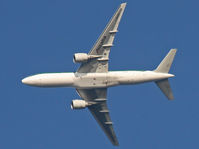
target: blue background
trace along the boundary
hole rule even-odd
[[[38,88],[26,86],[21,83],[21,79],[33,74],[45,72],[66,72],[75,71],[79,66],[72,61],[73,54],[77,52],[88,52],[121,2],[120,0],[102,0],[98,1],[88,0],[81,1],[75,0],[71,1],[65,0],[36,0],[32,1],[22,0],[0,0],[0,7],[0,84],[1,88],[0,99],[0,148],[3,149],[68,149],[93,148],[97,149],[106,148],[114,148],[87,109],[79,111],[74,111],[70,109],[70,103],[72,99],[79,98],[74,89],[70,88]],[[133,86],[122,86],[110,88],[108,92],[108,104],[116,133],[120,144],[119,148],[150,149],[176,149],[199,148],[199,104],[198,81],[199,71],[198,67],[199,41],[199,16],[198,1],[194,0],[169,0],[165,1],[161,0],[129,0],[119,28],[110,56],[110,70],[137,70],[154,69],[171,48],[179,48],[170,72],[177,76],[170,81],[175,97],[175,101],[168,101],[154,83],[150,83]]]

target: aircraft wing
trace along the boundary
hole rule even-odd
[[[118,26],[124,11],[126,4],[127,3],[122,3],[117,10],[109,22],[100,36],[88,54],[89,55],[96,55],[101,56],[100,58],[89,60],[88,62],[82,63],[80,67],[80,68],[76,71],[80,73],[97,72],[107,72],[108,70],[108,64],[110,48],[113,46],[113,42],[115,37],[115,35],[118,31]]]
[[[107,92],[107,88],[100,88],[98,89],[76,89],[80,97],[87,101],[94,102],[98,103],[97,104],[92,105],[88,107],[88,108],[98,123],[105,133],[112,143],[114,145],[119,145],[117,138],[113,129],[113,124],[110,118],[109,111],[106,102]]]

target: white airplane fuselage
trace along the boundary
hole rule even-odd
[[[38,74],[27,77],[22,80],[22,83],[32,86],[41,87],[71,87],[75,88],[78,94],[81,99],[76,99],[72,100],[71,105],[71,109],[81,109],[88,108],[94,117],[113,145],[118,146],[119,144],[115,133],[113,127],[113,122],[112,122],[107,104],[107,88],[120,85],[130,85],[154,81],[163,93],[169,100],[173,100],[174,98],[169,82],[168,78],[174,77],[174,75],[169,73],[169,71],[176,53],[177,49],[171,49],[169,52],[157,67],[157,68],[152,71],[147,70],[145,71],[108,71],[109,65],[109,55],[114,42],[115,36],[118,31],[118,27],[127,3],[122,3],[114,14],[110,21],[106,26],[104,30],[88,53],[74,53],[73,58],[74,63],[79,63],[80,66],[75,73],[71,72],[57,73],[46,73]],[[119,61],[118,62],[122,61],[122,56],[118,56]]]
[[[23,83],[28,85],[40,87],[70,87],[87,89],[92,88],[108,88],[108,87],[120,85],[135,84],[147,82],[160,80],[165,79],[172,77],[174,77],[174,75],[166,73],[163,73],[151,71],[110,71],[106,73],[47,73],[39,74],[27,77],[21,81],[23,82]]]

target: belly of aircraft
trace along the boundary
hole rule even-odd
[[[117,84],[112,82],[107,78],[107,73],[88,73],[86,74],[79,74],[77,75],[75,80],[74,82],[74,86],[77,88],[104,88],[110,86],[114,84]]]
[[[141,83],[150,81],[163,79],[165,78],[172,77],[172,75],[167,74],[163,74],[150,71],[140,72],[142,71],[128,71],[124,72],[120,71],[114,71],[116,72],[98,73],[60,73],[44,74],[40,74],[28,77],[23,80],[23,83],[33,86],[46,87],[71,87],[88,89],[91,88],[103,88],[120,85],[133,84]]]

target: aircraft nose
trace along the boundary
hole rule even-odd
[[[39,79],[38,78],[34,76],[29,76],[31,77],[27,77],[23,79],[22,78],[22,83],[28,85],[34,86],[39,84]]]
[[[22,83],[25,84],[29,85],[30,84],[32,79],[29,77],[25,77],[27,78],[22,79]]]

